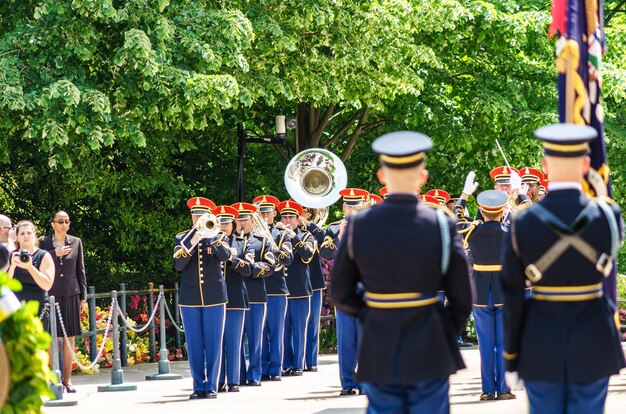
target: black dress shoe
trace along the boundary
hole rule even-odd
[[[238,385],[233,384],[229,384],[228,387],[228,392],[240,392],[240,389]]]
[[[253,381],[248,381],[247,384],[249,386],[261,386],[261,382],[259,381],[251,380]]]
[[[290,376],[293,370],[292,368],[289,368],[282,370],[282,376]]]
[[[340,396],[342,396],[357,395],[358,393],[358,389],[354,387],[346,386],[344,387],[342,387],[342,389],[340,393]]]
[[[318,372],[318,367],[316,366],[310,366],[312,367],[307,367],[303,370],[306,372]]]
[[[190,395],[189,399],[191,400],[198,399],[202,399],[207,398],[207,393],[203,391],[195,391]]]
[[[225,384],[219,384],[218,387],[218,392],[227,392],[228,390]]]
[[[217,393],[211,391],[211,392],[206,393],[206,394],[205,398],[210,399],[216,399],[217,397]]]
[[[270,375],[262,375],[261,377],[261,381],[270,381],[271,378]]]
[[[270,381],[282,381],[281,377],[277,375],[270,375],[269,378]]]
[[[290,375],[293,376],[302,376],[303,374],[303,370],[301,369],[292,369]]]

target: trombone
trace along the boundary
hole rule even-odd
[[[214,214],[205,213],[200,216],[192,228],[179,243],[182,248],[189,254],[195,249],[200,240],[212,238],[216,236],[220,231],[220,226],[217,218]],[[192,243],[192,241],[197,233],[198,237],[196,241]],[[187,243],[191,244],[188,248]]]

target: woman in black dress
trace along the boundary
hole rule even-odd
[[[34,224],[29,221],[20,221],[16,227],[16,240],[15,244],[16,250],[12,253],[11,260],[8,272],[10,278],[14,278],[20,281],[23,287],[22,291],[15,293],[18,299],[26,301],[33,300],[39,302],[39,310],[40,314],[48,297],[47,292],[51,287],[54,281],[55,273],[53,260],[49,253],[37,247],[38,241]],[[27,261],[22,261],[20,256],[23,251],[28,252],[28,257],[24,256]]]
[[[59,305],[61,315],[71,349],[75,348],[75,336],[81,335],[80,315],[86,308],[86,279],[82,243],[81,239],[67,234],[70,226],[70,217],[65,211],[57,211],[51,220],[53,234],[40,238],[39,243],[41,248],[49,252],[53,259],[55,270],[55,280],[49,292],[50,295],[54,295],[56,301]],[[63,359],[62,371],[63,375],[62,382],[67,392],[71,393],[76,392],[71,383],[72,363],[72,353],[68,347],[67,342],[63,340],[62,351]],[[59,319],[57,317],[57,332],[60,338],[63,334]]]

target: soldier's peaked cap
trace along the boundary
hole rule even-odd
[[[597,131],[593,127],[573,124],[569,123],[562,123],[558,124],[554,124],[541,127],[535,131],[535,136],[543,141],[544,154],[559,157],[575,157],[587,154],[589,149],[588,142],[597,138]]]
[[[504,193],[500,191],[494,190],[487,190],[478,194],[477,199],[477,203],[483,211],[491,213],[496,213],[502,211],[506,205],[508,200],[508,196]]]
[[[376,139],[372,144],[373,151],[379,154],[381,164],[389,168],[397,168],[395,169],[407,168],[419,165],[425,160],[425,153],[432,148],[433,144],[431,138],[424,134],[411,131],[398,131],[385,134]]]

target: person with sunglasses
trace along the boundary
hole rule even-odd
[[[15,234],[15,230],[11,223],[11,219],[5,215],[0,214],[0,242],[3,247],[5,247],[8,252],[12,252],[15,248],[14,244]],[[9,264],[8,263],[1,267],[0,266],[0,270],[5,271],[4,267]]]
[[[39,238],[39,244],[42,249],[48,251],[52,256],[55,267],[55,281],[48,293],[54,296],[59,307],[65,330],[62,330],[61,321],[57,317],[57,332],[63,343],[62,348],[62,383],[68,393],[76,392],[71,380],[72,368],[72,351],[75,346],[75,337],[82,334],[80,316],[86,309],[87,292],[86,287],[86,277],[83,253],[83,245],[81,239],[68,234],[70,223],[69,215],[64,211],[57,211],[53,216],[50,222],[53,230],[52,234]],[[68,341],[62,339],[62,335],[67,335]]]

